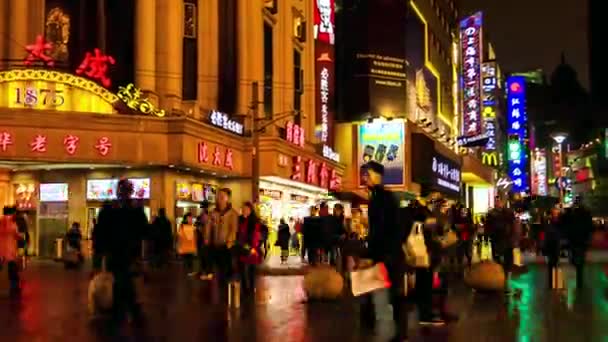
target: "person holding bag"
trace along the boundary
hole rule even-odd
[[[391,284],[389,288],[381,288],[371,293],[367,300],[367,318],[370,319],[373,311],[376,334],[391,341],[401,341],[406,338],[407,324],[407,316],[402,305],[402,290],[404,285],[405,259],[402,248],[402,244],[406,236],[406,232],[398,216],[399,212],[399,206],[396,197],[383,187],[384,166],[372,160],[363,166],[364,181],[369,191],[369,211],[368,256],[373,262],[377,270],[386,269],[387,281],[385,285]]]

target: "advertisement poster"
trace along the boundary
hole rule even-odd
[[[335,79],[334,47],[335,41],[335,0],[312,0],[314,3],[314,28],[315,50],[315,80],[316,84],[315,91],[316,123],[317,128],[316,132],[319,136],[322,144],[333,147],[333,138],[331,134],[333,130],[335,99],[334,85]]]
[[[118,181],[118,179],[99,179],[97,180],[87,180],[87,200],[97,200],[101,201],[108,200],[112,200],[116,198],[116,192]]]
[[[425,46],[426,42],[425,25],[422,20],[414,10],[410,10],[407,15],[406,28],[406,76],[407,80],[406,93],[406,100],[407,112],[411,120],[415,121],[426,119],[436,124],[438,123],[438,95],[439,88],[438,80],[429,69],[425,66]]]
[[[68,183],[41,183],[40,186],[40,202],[63,202],[68,201]]]
[[[132,178],[134,179],[129,179],[133,185],[133,191],[134,189],[133,198],[140,199],[149,199],[150,197],[150,179],[148,178]]]
[[[368,162],[373,160],[383,165],[385,169],[384,182],[387,185],[400,185],[404,184],[404,152],[405,126],[403,121],[397,120],[391,121],[381,121],[370,123],[360,124],[358,128],[358,147],[357,159],[360,172],[360,185],[363,185],[363,180],[364,172],[362,167]]]

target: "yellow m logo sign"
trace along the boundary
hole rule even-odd
[[[498,162],[497,153],[495,152],[483,152],[482,155],[482,163],[486,165],[493,166],[498,166]]]

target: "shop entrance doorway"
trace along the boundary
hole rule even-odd
[[[64,238],[68,228],[68,202],[42,202],[40,206],[38,237],[38,254],[40,258],[53,258],[56,254],[56,239],[60,238]]]

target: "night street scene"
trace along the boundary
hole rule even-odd
[[[600,22],[600,0],[0,0],[0,342],[210,341],[217,342],[608,342],[608,86],[601,80],[608,75],[608,53],[599,42],[608,32]]]

